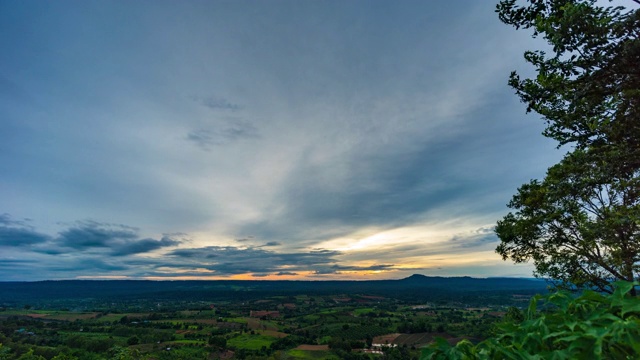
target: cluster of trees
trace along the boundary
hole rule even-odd
[[[496,251],[505,258],[518,262],[534,261],[537,276],[552,280],[557,288],[583,291],[579,298],[563,291],[549,295],[543,300],[548,309],[536,311],[538,297],[534,298],[526,314],[512,311],[493,337],[476,345],[464,340],[453,347],[441,339],[423,352],[423,359],[489,359],[498,358],[521,359],[540,358],[575,359],[631,359],[640,354],[640,300],[636,295],[640,263],[640,8],[628,10],[623,7],[603,6],[595,0],[532,0],[522,6],[514,0],[502,0],[496,8],[502,21],[517,28],[532,29],[535,36],[542,36],[552,48],[550,55],[543,51],[527,51],[524,58],[538,70],[535,78],[523,79],[514,71],[509,82],[528,109],[542,115],[547,125],[544,135],[557,141],[559,147],[570,148],[563,159],[549,169],[543,180],[534,180],[520,187],[508,206],[514,210],[497,223],[496,232],[501,241]]]
[[[535,36],[543,36],[553,51],[527,51],[524,58],[538,70],[535,78],[523,79],[514,72],[509,82],[529,110],[542,114],[547,126],[543,134],[569,150],[561,161],[549,169],[544,180],[534,180],[520,187],[508,206],[516,210],[497,223],[496,232],[501,241],[497,250],[504,258],[519,262],[533,261],[538,276],[554,280],[559,287],[594,288],[611,294],[614,280],[636,281],[640,268],[640,122],[640,10],[626,10],[622,7],[603,7],[595,0],[557,0],[531,1],[529,5],[517,6],[515,0],[502,0],[496,8],[502,21],[517,28],[532,29]]]
[[[430,332],[434,330],[431,323],[427,322],[423,319],[415,322],[409,321],[404,322],[398,325],[397,331],[401,333],[415,333]],[[436,328],[436,332],[444,332],[444,326],[440,323]]]

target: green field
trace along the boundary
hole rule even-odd
[[[291,359],[329,359],[327,360],[340,359],[333,355],[332,355],[330,351],[310,351],[295,349],[293,349],[286,352],[286,355]]]
[[[259,335],[243,334],[228,340],[227,344],[236,348],[241,349],[256,350],[260,350],[263,346],[267,347],[277,339],[269,336]]]
[[[225,321],[228,322],[233,322],[243,324],[247,324],[248,320],[247,318],[241,317],[237,317],[233,318],[226,318]]]
[[[357,316],[361,316],[375,311],[374,310],[373,308],[358,308],[353,311],[353,314]]]

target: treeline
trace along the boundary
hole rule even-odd
[[[129,301],[166,301],[174,303],[179,300],[200,301],[226,300],[235,302],[275,296],[289,296],[293,294],[321,295],[347,293],[354,294],[367,294],[400,299],[424,299],[448,301],[455,296],[466,302],[475,299],[491,297],[494,304],[496,298],[503,295],[516,293],[531,294],[545,290],[544,282],[522,279],[505,279],[495,278],[483,279],[464,277],[427,277],[418,274],[408,278],[399,280],[351,281],[179,281],[164,282],[158,281],[123,280],[99,281],[79,280],[31,282],[0,282],[0,304],[42,303],[43,302],[62,303],[66,300],[97,299],[108,307],[112,307],[109,302],[125,303]]]

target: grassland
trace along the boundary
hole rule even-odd
[[[258,334],[243,334],[233,338],[228,341],[227,344],[236,348],[241,349],[254,350],[258,350],[269,347],[277,338],[269,336]]]

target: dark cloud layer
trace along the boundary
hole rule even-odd
[[[65,273],[74,275],[78,273],[83,274],[98,276],[122,271],[131,270],[130,266],[108,259],[93,256],[91,257],[70,257],[66,259],[66,261],[50,266],[47,270],[59,273]]]
[[[166,255],[171,259],[164,261],[161,267],[188,269],[202,268],[210,271],[217,276],[225,276],[241,274],[251,274],[258,276],[277,275],[275,276],[296,275],[302,272],[310,272],[317,275],[334,274],[339,274],[346,271],[392,271],[398,268],[392,264],[382,264],[366,266],[341,265],[342,252],[326,250],[318,250],[307,252],[296,252],[280,253],[256,247],[241,248],[229,246],[223,247],[211,246],[209,247],[173,250]]]
[[[0,259],[0,268],[9,270],[12,269],[25,267],[30,266],[28,267],[32,266],[37,262],[34,260],[30,260],[10,259]]]
[[[32,227],[27,225],[25,221],[13,220],[9,214],[2,214],[0,217],[0,246],[23,247],[38,244],[43,244],[52,239],[49,236],[36,232]]]
[[[115,248],[113,252],[114,255],[122,256],[127,255],[150,252],[161,248],[175,246],[179,245],[181,241],[171,238],[167,236],[163,236],[160,240],[148,239],[144,239],[138,240],[134,242],[121,245]]]
[[[116,224],[101,223],[94,221],[81,221],[62,231],[55,237],[40,233],[28,226],[23,221],[13,221],[7,213],[0,217],[0,246],[11,247],[21,247],[32,246],[31,250],[38,253],[51,255],[93,253],[100,253],[105,255],[122,256],[151,252],[162,248],[176,246],[184,241],[168,235],[163,236],[160,240],[139,237],[137,228]]]
[[[137,239],[137,229],[121,225],[103,224],[92,221],[84,221],[71,228],[62,231],[56,241],[59,246],[80,250],[95,248],[106,248],[118,243],[124,244]]]
[[[183,242],[168,235],[165,235],[159,240],[147,238],[141,239],[138,234],[138,229],[124,225],[101,223],[93,221],[85,221],[77,223],[75,226],[61,232],[57,238],[52,241],[53,248],[62,249],[69,249],[77,251],[90,251],[106,249],[110,255],[121,256],[150,252],[162,248],[176,246]]]
[[[275,274],[277,276],[293,276],[298,275],[298,273],[286,271],[281,271]]]
[[[50,239],[48,236],[38,233],[27,228],[15,227],[6,227],[2,226],[4,227],[0,227],[0,246],[16,246],[14,247],[27,246],[37,244],[41,244],[46,242]]]
[[[391,264],[386,264],[367,266],[351,266],[339,265],[335,264],[337,265],[324,266],[314,270],[314,274],[318,275],[339,274],[346,271],[360,271],[364,272],[369,271],[387,271],[396,269],[396,266]]]
[[[275,241],[271,241],[262,245],[262,247],[273,247],[282,245],[282,243]]]
[[[339,252],[322,250],[296,253],[279,253],[258,247],[252,247],[242,248],[230,246],[210,246],[201,248],[181,249],[172,251],[166,254],[174,259],[163,265],[171,267],[184,268],[202,268],[212,271],[217,275],[230,275],[251,273],[266,274],[272,274],[284,272],[307,271],[314,271],[318,268],[329,266],[338,262]]]

